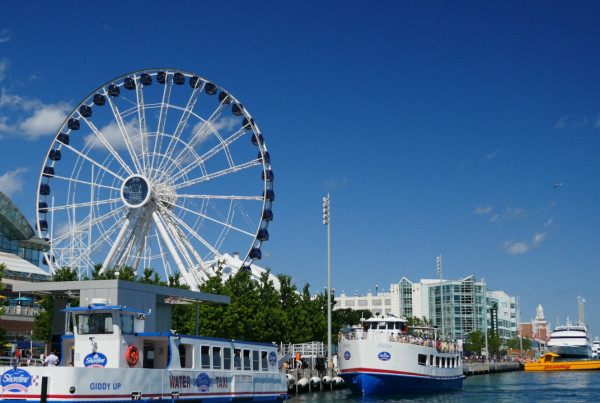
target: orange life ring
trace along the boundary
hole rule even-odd
[[[130,345],[126,351],[126,358],[128,365],[132,367],[136,365],[138,361],[139,357],[139,355],[138,348],[134,345]]]

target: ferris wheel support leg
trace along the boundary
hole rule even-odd
[[[119,233],[105,259],[99,272],[99,274],[103,274],[109,266],[109,265],[113,258],[119,245],[120,245],[123,238],[128,229],[135,211],[135,209],[131,209],[127,215]]]
[[[197,282],[192,281],[180,257],[167,232],[158,214],[154,211],[152,214],[152,217],[156,225],[158,232],[166,245],[180,272],[184,280],[190,287],[192,291],[199,291]]]

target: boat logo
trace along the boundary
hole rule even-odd
[[[277,356],[275,352],[271,351],[269,354],[269,365],[274,366],[277,364]]]
[[[194,383],[194,385],[199,388],[197,389],[201,392],[208,392],[210,388],[211,380],[209,376],[205,373],[200,373],[202,374],[199,374]]]
[[[351,357],[351,353],[349,351],[345,351],[344,354],[344,358],[345,360],[349,360]]]
[[[107,362],[107,358],[104,354],[100,353],[91,353],[84,358],[84,365],[87,367],[105,367]]]
[[[32,377],[27,371],[20,369],[12,369],[5,372],[2,376],[0,383],[2,386],[2,392],[27,392],[29,387],[32,382]]]
[[[378,358],[382,361],[386,361],[390,360],[391,356],[390,353],[386,352],[381,352],[380,354],[379,352]]]

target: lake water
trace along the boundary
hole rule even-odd
[[[518,401],[529,402],[593,402],[600,401],[600,371],[576,372],[562,372],[550,373],[517,371],[498,374],[472,376],[465,379],[462,391],[438,393],[427,395],[373,396],[363,397],[350,394],[348,389],[310,393],[290,394],[290,401],[297,402],[377,402],[381,401],[390,402],[487,402],[514,402]]]

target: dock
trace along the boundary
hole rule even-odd
[[[500,363],[463,363],[463,371],[464,375],[468,376],[486,374],[505,372],[514,371],[523,371],[523,365],[518,362],[502,362]]]

